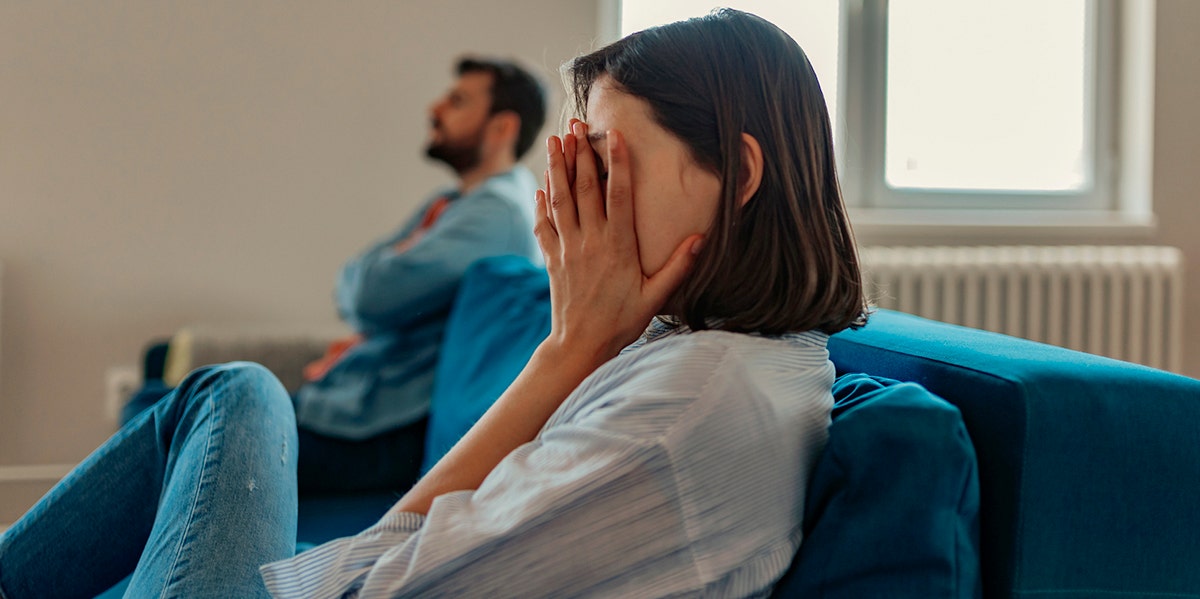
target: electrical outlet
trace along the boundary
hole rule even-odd
[[[114,426],[119,423],[120,413],[125,404],[142,385],[142,377],[139,369],[132,366],[117,366],[106,369],[105,378],[105,416]]]

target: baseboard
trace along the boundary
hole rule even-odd
[[[0,532],[6,529],[31,507],[41,497],[73,468],[74,464],[49,464],[41,465],[0,466]]]

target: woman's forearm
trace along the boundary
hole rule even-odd
[[[540,345],[520,374],[495,403],[458,443],[392,508],[392,512],[411,512],[425,514],[436,496],[455,491],[476,489],[501,460],[518,447],[533,440],[545,423],[568,395],[607,358],[595,352],[571,350],[548,339]]]

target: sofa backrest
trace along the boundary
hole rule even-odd
[[[1200,597],[1200,510],[1196,510],[1200,463],[1200,381],[1144,367],[987,332],[944,324],[881,309],[862,330],[841,332],[830,339],[830,353],[840,372],[861,372],[918,383],[960,408],[979,463],[981,552],[984,597],[1054,597],[1058,599],[1093,597]]]

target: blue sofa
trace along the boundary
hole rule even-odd
[[[955,597],[1075,599],[1092,598],[1200,598],[1200,381],[1145,367],[880,309],[866,327],[833,335],[828,349],[839,373],[831,437],[808,490],[804,544],[773,597]],[[476,264],[463,282],[447,333],[431,417],[428,451],[435,456],[453,435],[487,406],[517,372],[549,324],[545,273],[521,260],[500,257]],[[312,544],[359,531],[380,516],[397,496],[385,494],[301,498],[299,541]]]
[[[1200,381],[1136,365],[1001,335],[939,323],[904,314],[880,310],[864,329],[836,334],[830,342],[830,354],[840,373],[863,372],[917,383],[959,408],[977,455],[980,497],[980,556],[983,596],[1058,599],[1158,597],[1200,598]]]

